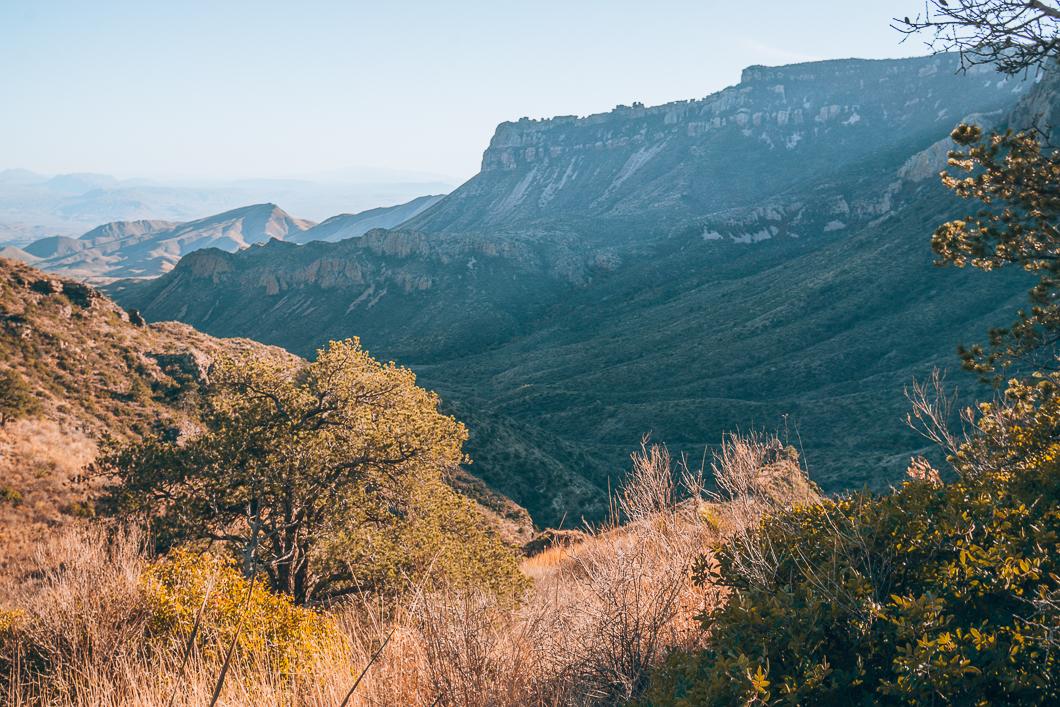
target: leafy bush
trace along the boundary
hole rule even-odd
[[[399,516],[392,516],[380,525],[360,524],[334,538],[324,552],[333,562],[358,567],[356,590],[371,590],[378,593],[393,593],[413,588],[431,589],[443,586],[452,589],[476,589],[497,595],[518,596],[528,587],[528,581],[519,569],[515,553],[504,545],[486,525],[472,502],[458,495],[439,479],[424,481],[412,490],[407,512]]]
[[[290,596],[272,593],[259,580],[252,589],[250,580],[243,577],[234,562],[229,559],[179,548],[146,569],[141,579],[145,595],[151,633],[183,644],[195,631],[195,647],[202,652],[222,657],[233,640],[242,652],[260,657],[280,672],[287,673],[301,663],[312,659],[323,645],[339,640],[339,634],[323,616],[311,610],[293,605]]]
[[[734,704],[987,704],[986,697],[1007,705],[1038,705],[1060,701],[1060,667],[1057,656],[1060,608],[1060,455],[1060,379],[1055,373],[1033,384],[1013,382],[1003,403],[981,406],[977,432],[952,459],[959,479],[947,486],[918,466],[914,478],[889,495],[858,494],[777,513],[757,528],[758,545],[769,562],[755,564],[756,572],[741,571],[740,544],[726,546],[715,565],[704,560],[697,565],[697,581],[718,581],[732,590],[727,602],[700,617],[711,644],[702,654],[674,656],[655,677],[647,701],[655,705]]]

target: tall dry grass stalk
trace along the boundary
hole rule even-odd
[[[750,581],[766,587],[773,579],[779,560],[775,548],[757,530],[763,518],[793,504],[817,502],[821,495],[799,464],[799,458],[794,449],[785,446],[776,435],[753,431],[746,434],[731,433],[725,436],[719,449],[715,452],[711,466],[717,489],[711,496],[717,525],[724,538],[736,551],[732,553],[734,569]]]
[[[483,592],[446,590],[418,593],[397,603],[370,596],[328,611],[337,639],[320,647],[295,674],[280,675],[258,656],[235,650],[217,705],[343,705],[424,705],[481,706],[618,704],[639,693],[652,667],[674,649],[695,649],[704,638],[694,618],[717,594],[692,585],[690,570],[695,558],[718,540],[717,526],[706,522],[701,476],[672,461],[664,447],[645,444],[633,457],[632,470],[616,495],[613,518],[601,528],[586,528],[584,541],[525,560],[523,569],[534,578],[533,588],[523,597],[500,597]],[[69,532],[40,550],[32,570],[0,586],[0,616],[17,616],[14,629],[0,629],[0,701],[13,706],[52,705],[63,707],[165,706],[209,704],[221,668],[220,651],[187,651],[187,635],[161,641],[151,631],[140,579],[147,562],[138,533],[95,530]],[[709,508],[728,515],[724,531],[740,542],[749,542],[750,520],[762,511],[763,469],[769,469],[778,451],[769,439],[733,437],[719,453],[714,470],[723,493]]]

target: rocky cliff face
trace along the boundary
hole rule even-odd
[[[606,253],[582,247],[573,237],[560,233],[520,233],[497,239],[449,235],[432,236],[416,231],[373,230],[361,237],[333,243],[312,242],[299,246],[277,240],[233,254],[211,248],[190,253],[166,276],[153,281],[117,283],[109,290],[126,305],[144,310],[150,319],[177,319],[219,329],[245,330],[247,336],[270,340],[279,325],[295,340],[318,343],[323,332],[332,338],[342,338],[371,328],[394,326],[398,335],[378,354],[427,361],[456,350],[490,345],[516,330],[519,322],[544,308],[555,294],[588,284],[593,277],[616,266]],[[262,318],[262,306],[268,306],[271,315]]]
[[[426,231],[472,231],[535,221],[561,219],[643,217],[666,220],[747,205],[776,192],[884,157],[891,151],[917,152],[945,135],[953,124],[969,113],[994,111],[1010,106],[1029,84],[1004,78],[984,66],[959,76],[957,58],[946,56],[882,61],[840,60],[771,68],[757,66],[745,69],[739,84],[705,98],[651,107],[636,105],[582,118],[566,116],[543,120],[524,119],[500,125],[483,156],[481,173],[408,225]]]

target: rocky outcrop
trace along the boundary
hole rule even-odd
[[[956,56],[943,56],[885,61],[839,60],[780,67],[748,67],[739,84],[705,98],[656,106],[620,106],[609,112],[584,117],[564,116],[543,120],[524,119],[500,124],[483,156],[481,173],[406,226],[423,231],[473,231],[516,224],[564,219],[697,216],[754,202],[774,192],[855,166],[877,154],[904,149],[907,155],[945,137],[959,118],[974,112],[988,112],[1009,107],[1030,85],[980,67],[960,75]]]
[[[201,351],[193,349],[187,349],[182,351],[171,353],[148,353],[147,356],[153,359],[164,374],[175,380],[204,385],[208,383],[208,372],[213,358]]]

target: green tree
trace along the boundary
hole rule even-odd
[[[31,415],[38,411],[40,407],[39,402],[22,376],[12,370],[0,371],[0,427],[13,420]]]
[[[1022,373],[1053,366],[1060,333],[1060,306],[1057,299],[1060,280],[1060,157],[1048,137],[1060,126],[1042,124],[1050,116],[1032,115],[1021,118],[1029,124],[1013,126],[1015,130],[986,135],[975,125],[959,125],[950,135],[960,148],[949,153],[951,171],[943,172],[942,183],[960,198],[976,203],[976,212],[941,225],[931,241],[939,264],[993,270],[1004,267],[1018,267],[1037,275],[1038,281],[1030,291],[1030,309],[1019,312],[1015,324],[990,331],[988,344],[959,349],[966,367],[1001,383],[998,369],[1016,365]],[[937,51],[959,51],[964,65],[991,64],[1004,73],[1057,72],[1060,49],[1060,2],[1053,0],[929,0],[920,14],[895,20],[895,28],[909,36],[927,32],[930,46]]]
[[[444,470],[463,461],[464,426],[437,411],[437,396],[416,386],[413,372],[392,364],[379,364],[360,348],[358,340],[346,340],[320,350],[314,362],[301,364],[258,358],[223,359],[213,366],[203,432],[183,445],[158,438],[108,448],[95,467],[113,480],[106,504],[118,512],[147,516],[163,544],[200,539],[223,543],[239,558],[245,575],[261,570],[275,590],[291,594],[296,604],[327,600],[358,589],[358,568],[326,554],[334,539],[357,529],[384,528],[408,514],[416,487],[436,481]]]
[[[942,224],[935,232],[931,243],[942,264],[975,267],[987,271],[1010,266],[1019,267],[1037,276],[1037,282],[1030,291],[1031,308],[1020,312],[1013,326],[991,330],[987,348],[979,345],[959,350],[966,367],[988,376],[999,368],[1017,364],[1035,369],[1051,367],[1055,362],[1056,345],[1060,339],[1060,168],[1060,152],[1042,147],[1039,133],[1010,131],[985,137],[979,127],[961,124],[951,135],[961,149],[951,152],[949,162],[958,174],[942,173],[943,183],[962,199],[977,201],[981,207],[974,214]]]

